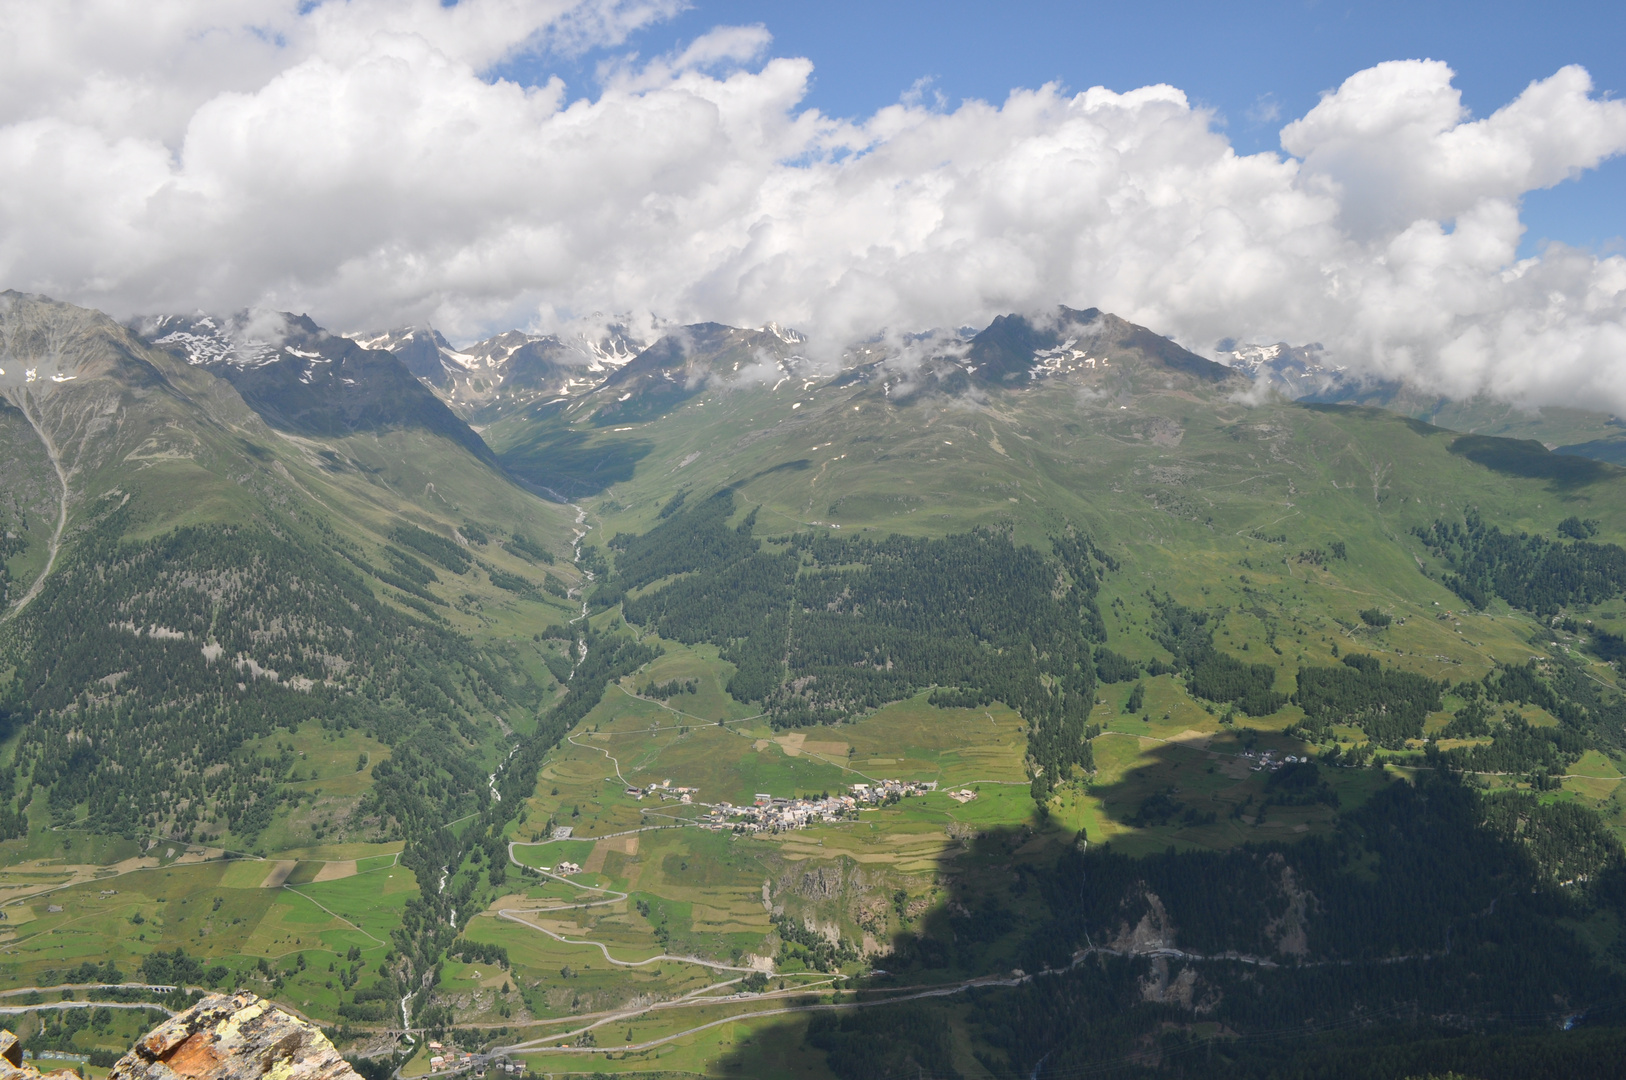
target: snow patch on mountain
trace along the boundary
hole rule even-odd
[[[146,341],[184,358],[188,363],[204,367],[226,364],[241,368],[259,367],[274,362],[285,354],[303,358],[316,357],[318,353],[299,349],[295,343],[310,345],[328,336],[305,317],[286,314],[244,311],[229,317],[212,316],[201,312],[186,316],[169,315],[140,318],[132,321],[132,328]]]
[[[1333,363],[1319,342],[1295,347],[1284,342],[1270,344],[1241,344],[1222,341],[1218,359],[1229,367],[1246,373],[1257,383],[1261,383],[1293,399],[1312,397],[1339,396],[1365,385],[1362,380],[1349,376],[1346,366]]]
[[[1096,370],[1112,366],[1104,356],[1091,356],[1087,348],[1079,348],[1080,338],[1070,337],[1060,345],[1037,351],[1033,358],[1034,362],[1029,374],[1030,379],[1034,379],[1065,374],[1083,370]],[[967,367],[968,372],[973,372],[975,367]]]
[[[758,329],[758,332],[772,334],[785,344],[795,345],[805,343],[808,339],[805,334],[790,328],[783,327],[776,322],[770,322]]]
[[[466,417],[488,422],[519,408],[561,398],[573,398],[592,391],[641,352],[645,346],[618,323],[580,328],[573,332],[543,335],[511,330],[457,349],[430,327],[412,327],[350,336],[363,348],[389,350],[453,409]]]

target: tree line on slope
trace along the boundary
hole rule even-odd
[[[542,692],[519,668],[442,626],[416,620],[380,602],[359,576],[304,530],[261,523],[186,527],[152,539],[129,541],[130,507],[104,514],[63,559],[33,606],[7,630],[0,648],[16,669],[6,706],[23,723],[14,759],[20,810],[40,790],[59,824],[84,807],[83,828],[131,837],[155,830],[183,839],[211,840],[226,832],[250,843],[288,794],[293,756],[252,752],[249,743],[315,720],[328,730],[363,729],[388,744],[402,742],[425,723],[437,729],[425,746],[444,745],[442,773],[454,767],[455,747],[478,742],[470,709],[539,700]]]
[[[1440,521],[1412,530],[1425,546],[1451,569],[1443,582],[1472,606],[1484,610],[1496,596],[1514,607],[1545,617],[1577,604],[1593,604],[1619,596],[1626,587],[1626,547],[1577,538],[1568,543],[1534,534],[1504,532],[1500,527],[1486,523],[1477,510],[1469,507],[1463,523]],[[1584,522],[1574,519],[1564,522],[1566,535],[1591,536]]]
[[[934,705],[969,707],[1003,700],[1027,719],[1036,798],[1043,800],[1070,769],[1094,766],[1085,728],[1094,700],[1097,665],[1092,645],[1106,636],[1095,600],[1102,574],[1113,564],[1085,536],[1053,536],[1048,556],[999,532],[982,529],[932,540],[894,535],[879,540],[798,533],[767,547],[752,535],[754,511],[735,527],[728,524],[736,505],[728,489],[704,500],[669,504],[667,516],[642,536],[617,535],[609,546],[618,553],[614,573],[591,597],[599,608],[621,602],[627,620],[684,643],[712,642],[737,669],[727,688],[737,699],[761,702],[777,727],[836,722],[935,686]]]

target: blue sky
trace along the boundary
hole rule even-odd
[[[1352,73],[1387,59],[1433,58],[1449,62],[1473,115],[1484,116],[1513,99],[1529,83],[1573,62],[1587,67],[1601,93],[1626,95],[1626,3],[1436,3],[1094,3],[1027,0],[980,4],[961,0],[821,0],[817,3],[755,3],[744,0],[696,0],[688,12],[637,35],[628,45],[646,57],[669,51],[718,25],[762,23],[774,36],[773,54],[806,56],[815,63],[815,82],[807,104],[836,116],[860,117],[895,101],[923,77],[953,106],[966,97],[1000,101],[1012,87],[1034,87],[1053,79],[1076,91],[1098,84],[1120,91],[1151,83],[1169,82],[1218,112],[1237,151],[1279,150],[1278,128],[1305,112]],[[1614,253],[1626,247],[1626,159],[1617,159],[1577,180],[1526,197],[1523,254],[1535,253],[1545,238]],[[579,94],[593,92],[593,66],[604,54],[591,54],[576,61],[546,61]]]

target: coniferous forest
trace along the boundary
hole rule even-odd
[[[445,777],[445,790],[471,796],[480,787],[458,749],[472,738],[467,708],[509,700],[539,700],[542,688],[454,633],[381,604],[358,575],[327,554],[258,526],[202,526],[181,529],[150,541],[123,540],[128,509],[107,512],[51,580],[12,641],[21,675],[12,692],[24,722],[13,769],[26,776],[24,803],[39,789],[62,823],[87,799],[87,827],[130,836],[162,827],[168,834],[204,840],[227,831],[251,841],[290,792],[283,785],[294,766],[292,754],[256,755],[243,749],[248,742],[316,720],[326,729],[364,728],[382,741],[425,756],[424,769]]]
[[[738,667],[727,689],[740,700],[762,701],[778,727],[837,722],[934,686],[933,703],[965,707],[1004,701],[1027,719],[1036,798],[1071,770],[1094,767],[1085,731],[1096,688],[1095,642],[1105,636],[1094,594],[1110,563],[1085,536],[1054,537],[1050,557],[987,529],[931,541],[893,535],[878,541],[798,534],[765,545],[753,537],[754,513],[733,527],[734,495],[727,489],[702,502],[679,507],[642,537],[617,536],[616,575],[592,595],[595,606],[621,602],[628,621],[685,643],[712,642]],[[676,574],[683,577],[629,600],[626,594]]]
[[[1469,507],[1462,524],[1440,520],[1415,530],[1417,536],[1451,568],[1445,584],[1469,603],[1484,609],[1494,597],[1543,617],[1579,603],[1591,603],[1616,597],[1626,588],[1626,549],[1616,544],[1592,542],[1581,519],[1567,519],[1561,535],[1575,537],[1568,542],[1524,533],[1513,534],[1485,521],[1476,509]]]

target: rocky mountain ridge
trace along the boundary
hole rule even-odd
[[[644,349],[645,343],[631,336],[625,327],[611,324],[595,337],[585,333],[537,335],[518,330],[506,331],[458,350],[434,329],[414,327],[352,336],[363,348],[393,352],[412,373],[432,389],[455,413],[474,424],[487,424],[540,401],[576,396],[600,384]]]
[[[707,323],[669,327],[652,342],[642,341],[621,323],[546,335],[512,329],[458,349],[432,327],[408,327],[366,334],[334,335],[303,314],[242,312],[232,316],[163,316],[134,320],[130,325],[144,341],[227,379],[271,426],[297,434],[320,435],[416,426],[451,438],[483,458],[492,459],[479,432],[501,421],[545,416],[555,409],[592,417],[593,427],[638,425],[665,415],[709,386],[799,391],[827,379],[874,384],[888,399],[900,401],[926,394],[977,395],[1058,379],[1077,384],[1084,395],[1127,400],[1150,389],[1237,392],[1240,378],[1292,400],[1372,406],[1467,432],[1533,438],[1552,450],[1612,462],[1626,461],[1626,427],[1613,417],[1579,411],[1532,410],[1483,397],[1461,402],[1397,381],[1364,379],[1334,361],[1320,344],[1221,342],[1217,361],[1204,358],[1154,331],[1097,308],[1075,309],[1062,305],[1047,313],[998,315],[987,327],[855,343],[835,365],[803,356],[804,335],[773,323],[754,329]],[[9,377],[61,381],[77,377],[47,364]]]
[[[148,317],[131,320],[130,327],[144,342],[229,381],[250,407],[275,429],[299,435],[323,437],[401,428],[420,428],[449,439],[488,462],[493,456],[482,440],[391,351],[365,348],[351,339],[328,332],[305,315],[245,312],[229,317],[206,315]]]
[[[391,351],[453,410],[474,424],[488,424],[536,406],[566,405],[573,411],[591,397],[595,425],[635,423],[660,415],[709,386],[770,386],[835,377],[879,378],[889,389],[912,393],[926,385],[954,394],[970,385],[1011,387],[1026,379],[1065,377],[1116,385],[1121,380],[1108,377],[1113,357],[1152,365],[1159,371],[1213,385],[1230,378],[1227,368],[1189,352],[1166,337],[1098,309],[1077,310],[1061,306],[1053,314],[999,316],[985,330],[913,336],[899,343],[878,338],[847,349],[837,370],[800,354],[807,336],[772,322],[754,329],[709,322],[672,327],[651,343],[640,342],[614,324],[598,339],[508,331],[458,350],[432,329],[406,328],[354,337],[363,347]]]

